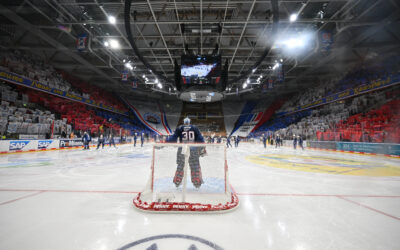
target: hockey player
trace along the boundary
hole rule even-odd
[[[173,135],[170,136],[167,140],[167,142],[177,142],[178,138],[181,143],[205,143],[204,139],[201,133],[197,127],[190,124],[190,120],[188,117],[184,119],[184,125],[177,127]],[[206,154],[205,147],[190,147],[189,165],[191,170],[191,180],[193,184],[197,188],[199,188],[203,182],[201,172],[199,158],[200,156],[204,156]],[[183,178],[184,172],[183,170],[185,157],[182,153],[182,147],[179,147],[177,153],[177,169],[173,181],[177,187],[181,184]]]
[[[262,139],[264,147],[265,148],[266,148],[267,138],[265,134],[262,135]]]
[[[136,147],[137,138],[137,134],[135,131],[134,136],[134,147]]]
[[[113,144],[115,149],[116,147],[113,134],[114,133],[110,132],[109,138],[109,142],[110,148]]]
[[[275,140],[275,148],[280,147],[280,138],[279,134],[277,134]]]
[[[296,138],[295,134],[293,134],[293,145],[294,149],[296,149],[297,143],[297,136]]]
[[[89,150],[89,144],[91,140],[91,138],[89,134],[85,131],[83,136],[82,139],[84,146],[84,150],[87,150],[85,149]]]
[[[303,151],[304,149],[303,144],[303,140],[302,136],[299,135],[298,137],[298,141],[299,145],[302,149]]]
[[[235,147],[238,147],[240,141],[240,137],[238,136],[236,136],[235,141]]]
[[[102,146],[102,150],[104,147],[104,137],[103,133],[101,133],[98,139],[97,149],[96,147],[97,151],[98,150],[101,144]]]
[[[141,147],[143,147],[144,142],[144,138],[145,136],[143,132],[141,134],[141,139],[140,137],[141,141]]]
[[[228,149],[230,147],[232,147],[230,140],[231,142],[231,136],[228,136],[227,139],[227,145]]]

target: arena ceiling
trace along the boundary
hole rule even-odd
[[[274,14],[269,0],[172,0],[165,1],[145,0],[133,0],[131,11],[131,27],[135,43],[143,57],[163,76],[172,79],[174,72],[174,60],[180,61],[180,56],[186,53],[213,54],[218,43],[218,52],[222,54],[223,62],[228,61],[230,84],[226,93],[236,99],[236,87],[242,93],[239,98],[259,98],[267,96],[298,92],[301,88],[309,88],[328,78],[343,74],[353,66],[387,53],[398,53],[400,46],[400,36],[399,29],[400,7],[398,1],[392,0],[279,0],[279,24],[277,33],[272,34],[273,18]],[[124,23],[124,0],[3,0],[0,4],[0,45],[4,48],[27,50],[44,56],[47,62],[58,68],[103,87],[124,95],[135,94],[158,97],[169,99],[175,96],[173,86],[165,82],[162,90],[155,85],[145,84],[142,76],[146,75],[150,82],[157,78],[136,56],[127,38]],[[273,74],[273,66],[281,61],[284,66],[285,80],[262,96],[257,80],[262,76],[260,83]],[[131,74],[139,80],[139,90],[132,90],[130,85],[121,82],[121,72],[129,60],[133,68]],[[83,34],[88,34],[89,44],[86,52],[78,52],[76,46],[77,38]],[[333,38],[333,42],[329,50],[325,50],[320,42],[321,32],[329,32]],[[302,36],[311,38],[301,46],[288,49],[285,45]],[[265,58],[257,68],[252,68],[265,50],[269,51]],[[247,71],[251,72],[244,80],[233,82],[236,77]],[[118,42],[118,48],[110,48],[111,39]],[[291,14],[298,14],[297,20],[291,23],[290,19]],[[243,90],[243,84],[248,78],[251,84]],[[115,17],[115,23],[110,23],[110,16]]]

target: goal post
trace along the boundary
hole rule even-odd
[[[137,195],[133,202],[136,208],[146,211],[163,211],[167,212],[176,211],[201,212],[209,212],[228,211],[236,207],[239,203],[238,197],[232,189],[229,183],[228,166],[226,156],[226,146],[223,144],[188,144],[166,143],[157,143],[153,145],[152,156],[151,173],[148,183],[143,191]]]

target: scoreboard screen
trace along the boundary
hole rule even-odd
[[[221,56],[197,55],[182,55],[181,58],[181,81],[182,85],[215,85],[220,82],[221,74]]]

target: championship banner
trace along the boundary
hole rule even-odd
[[[280,82],[283,82],[284,80],[284,75],[283,64],[279,63],[279,65],[276,70],[276,80]]]
[[[121,76],[121,80],[126,82],[128,79],[128,71],[124,70],[123,72],[122,70]]]
[[[268,88],[268,84],[266,83],[267,82],[263,83],[262,87],[262,91],[263,93],[267,93]]]
[[[135,80],[133,81],[132,82],[132,87],[133,89],[137,89],[138,85],[137,87],[137,81]]]
[[[88,40],[87,34],[84,34],[80,35],[77,39],[77,49],[78,51],[82,51],[86,50],[87,44],[87,38]]]
[[[268,87],[269,89],[273,89],[273,79],[268,79]]]
[[[51,88],[37,81],[26,78],[17,74],[8,72],[0,69],[0,79],[11,83],[27,87],[35,90],[44,92],[53,95],[74,101],[78,102],[98,108],[116,113],[122,114],[123,115],[127,115],[123,111],[119,110],[107,105],[101,103],[97,103],[93,100],[92,100],[79,96],[73,94],[68,92],[53,88]]]
[[[326,51],[328,51],[330,50],[333,43],[333,38],[332,33],[323,31],[321,33],[321,48]]]

